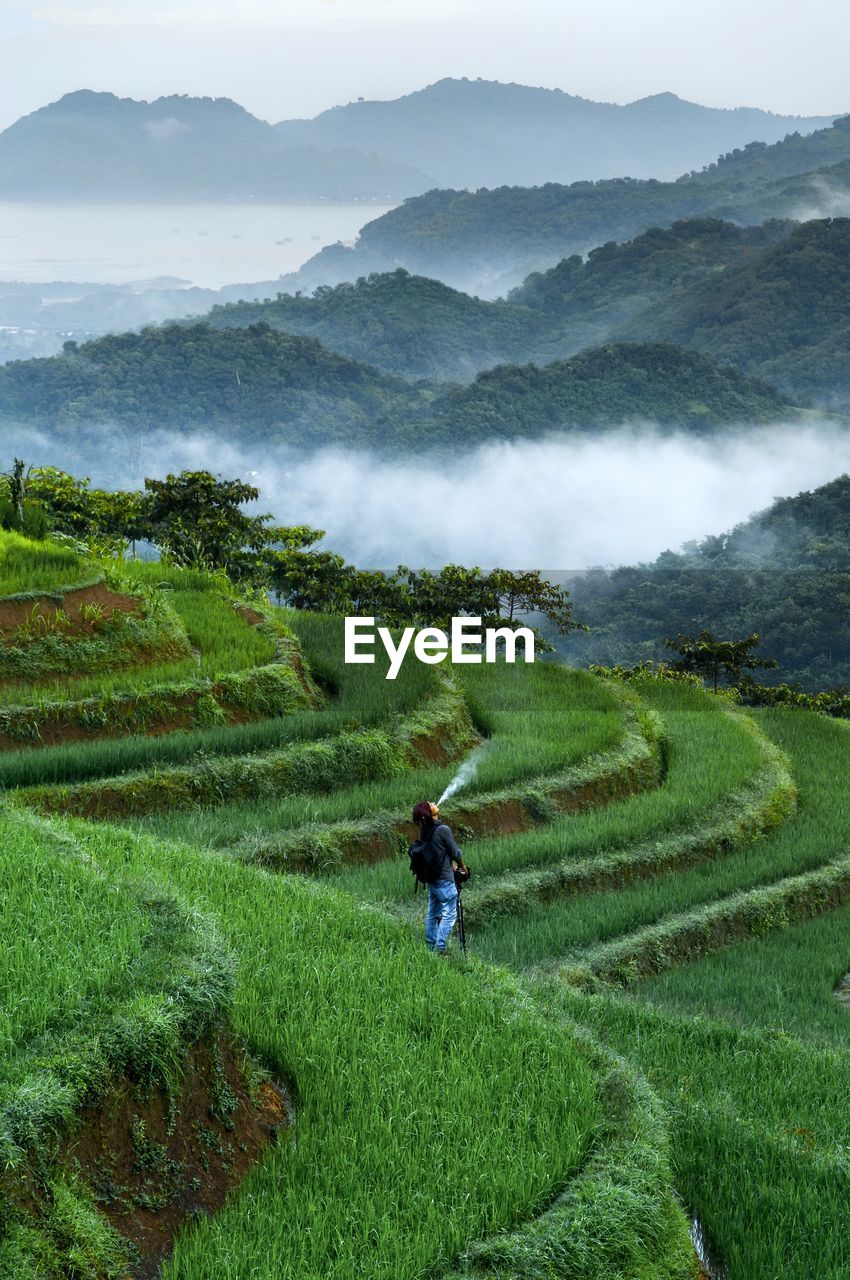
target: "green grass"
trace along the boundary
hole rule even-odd
[[[259,1277],[326,1277],[330,1280],[410,1280],[453,1258],[464,1244],[543,1206],[582,1164],[601,1119],[593,1072],[568,1028],[549,1029],[520,999],[505,977],[440,961],[413,942],[406,929],[354,906],[345,896],[295,878],[270,875],[218,855],[106,828],[84,827],[76,835],[99,861],[169,884],[198,909],[214,918],[239,957],[234,1026],[272,1069],[293,1081],[298,1101],[297,1139],[273,1150],[223,1211],[182,1236],[164,1274],[172,1279],[248,1274]]]
[[[696,1012],[729,1017],[744,1025],[777,1027],[804,1036],[816,1036],[850,1048],[850,1016],[831,995],[835,983],[850,967],[850,934],[846,931],[850,912],[843,909],[822,918],[802,924],[779,936],[744,943],[648,980],[636,988],[645,999]],[[812,868],[850,851],[850,796],[842,782],[850,773],[850,727],[812,713],[777,709],[756,713],[761,726],[790,754],[801,793],[800,809],[795,818],[770,836],[750,866],[750,884]],[[730,867],[729,884],[739,888],[745,868]]]
[[[846,1161],[850,1124],[846,1100],[850,1086],[850,1055],[845,1051],[811,1046],[785,1034],[742,1032],[724,1022],[671,1014],[650,1005],[612,996],[586,996],[556,984],[540,989],[542,1003],[553,1019],[562,1011],[630,1058],[665,1101],[670,1115],[676,1184],[689,1210],[699,1218],[728,1268],[728,1279],[843,1280],[850,1272],[850,1215]]]
[[[35,541],[10,531],[0,531],[0,597],[20,593],[53,592],[92,578],[96,571],[73,550],[50,541]]]
[[[346,667],[343,661],[341,620],[287,610],[274,611],[283,625],[296,634],[311,668],[317,671],[334,694],[330,703],[321,709],[243,725],[180,732],[154,737],[132,736],[44,749],[0,754],[0,788],[7,789],[48,784],[72,783],[135,772],[150,767],[187,764],[207,756],[236,756],[273,750],[298,741],[332,736],[348,728],[379,724],[407,713],[432,695],[435,687],[434,670],[417,663],[407,663],[394,683],[384,680],[386,665]],[[178,606],[188,597],[183,620],[193,641],[204,643],[204,618],[212,619],[205,635],[217,646],[210,661],[224,672],[242,641],[264,647],[254,650],[257,661],[269,660],[265,647],[273,643],[269,636],[248,625],[223,599],[194,587],[191,591],[168,592]],[[95,691],[149,686],[148,679],[154,668],[122,678],[89,681]],[[199,672],[194,658],[182,677],[196,678]],[[219,640],[214,637],[216,619],[222,623]]]
[[[475,889],[507,873],[589,858],[679,830],[753,774],[763,759],[757,741],[733,719],[725,715],[709,695],[688,685],[640,689],[645,703],[662,714],[667,743],[668,773],[663,786],[606,806],[565,816],[529,833],[504,838],[477,840],[470,854],[475,879],[466,891],[471,910],[475,901]],[[404,858],[367,868],[351,867],[341,874],[337,883],[356,895],[400,903],[410,898],[410,875]],[[499,944],[496,940],[500,929],[516,935],[521,922],[507,918],[476,934],[476,949],[492,958]],[[529,948],[534,948],[534,931],[544,927],[552,906],[532,911],[529,927]],[[517,956],[510,943],[501,956]]]
[[[850,835],[850,801],[834,783],[846,775],[850,762],[850,732],[845,725],[810,712],[776,710],[768,714],[767,722],[789,755],[803,796],[799,814],[763,838],[731,854],[679,874],[669,874],[614,895],[610,904],[588,899],[578,903],[574,919],[580,919],[585,927],[582,937],[575,933],[574,947],[623,938],[628,947],[631,933],[659,922],[687,926],[690,913],[707,904],[721,904],[740,892],[776,885],[787,877],[799,877],[845,856]],[[688,982],[685,974],[669,981]],[[599,925],[593,925],[594,911]]]
[[[198,845],[233,845],[242,836],[397,811],[444,785],[454,769],[426,768],[319,797],[303,795],[143,819],[143,831],[76,824],[67,827],[112,881],[127,874],[164,886],[213,919],[238,957],[235,1028],[272,1069],[293,1080],[299,1103],[297,1140],[274,1151],[221,1213],[181,1236],[166,1280],[206,1280],[210,1276],[402,1280],[427,1275],[542,1277],[654,1280],[669,1274],[656,1247],[657,1267],[598,1246],[606,1264],[588,1273],[582,1231],[617,1232],[622,1204],[634,1205],[631,1189],[611,1178],[607,1201],[591,1197],[558,1243],[545,1225],[476,1247],[456,1272],[452,1262],[466,1245],[539,1211],[574,1177],[576,1202],[605,1124],[592,1061],[572,1037],[575,1018],[644,1071],[668,1107],[678,1188],[729,1264],[729,1280],[843,1280],[850,1272],[850,1216],[845,1153],[850,1140],[850,1015],[831,994],[835,980],[850,968],[850,907],[756,942],[743,943],[638,984],[629,996],[586,996],[553,981],[519,982],[482,962],[491,958],[523,968],[578,955],[602,942],[846,856],[850,842],[850,729],[814,714],[780,709],[755,713],[757,723],[791,759],[800,794],[799,811],[770,833],[715,857],[609,891],[575,895],[483,922],[470,933],[473,962],[439,964],[405,925],[355,904],[413,907],[406,858],[337,872],[331,887],[261,870]],[[485,895],[515,877],[696,834],[731,811],[766,765],[760,739],[712,697],[690,686],[653,683],[636,691],[665,724],[667,771],[663,786],[514,837],[476,840],[469,851],[476,877],[466,893],[472,919],[477,885]],[[583,675],[542,664],[533,668],[473,668],[460,673],[479,724],[492,734],[466,798],[575,765],[623,740],[623,712],[609,690]],[[313,724],[388,723],[416,707],[433,689],[433,671],[409,662],[393,686],[378,667],[343,667],[340,622],[284,613],[336,698],[326,710],[289,717],[291,741]]]
[[[612,749],[623,739],[623,710],[610,690],[584,673],[549,664],[540,664],[525,670],[501,664],[492,667],[468,669],[460,680],[478,726],[492,734],[479,756],[476,774],[458,794],[458,802],[552,772],[565,770],[596,754]],[[362,819],[379,812],[395,811],[399,819],[406,820],[416,800],[427,797],[437,798],[456,774],[456,765],[413,770],[399,779],[347,788],[322,797],[302,795],[221,807],[196,814],[165,814],[145,820],[145,828],[169,837],[190,837],[212,847],[230,846],[248,833],[288,832],[310,824]],[[395,683],[409,679],[407,664]],[[346,691],[347,672],[341,690]],[[354,673],[369,669],[354,667]]]
[[[482,756],[474,779],[477,791],[493,791],[523,776],[527,778],[565,770],[592,755],[612,748],[623,738],[623,709],[610,689],[583,672],[553,663],[536,663],[527,669],[502,663],[455,669],[474,719],[491,739]]]
[[[636,990],[641,998],[673,1009],[697,1012],[704,1016],[726,1018],[745,1027],[765,1027],[850,1050],[850,1012],[836,1000],[834,985],[850,970],[850,908],[841,908],[820,918],[805,922],[775,936],[745,942],[644,981]]]
[[[0,929],[4,941],[0,954],[0,1070],[7,1081],[15,1054],[49,1029],[95,1015],[97,1010],[113,1003],[117,989],[126,989],[128,971],[143,945],[151,923],[133,899],[117,891],[120,875],[100,875],[87,861],[70,856],[67,847],[44,833],[40,824],[0,811],[0,877],[4,886],[0,901]]]
[[[850,1130],[846,1100],[850,1086],[850,1014],[834,999],[833,986],[850,966],[850,908],[843,908],[778,934],[742,943],[638,983],[627,997],[587,996],[547,987],[546,1000],[576,1016],[639,1066],[667,1101],[672,1117],[677,1185],[715,1243],[734,1280],[781,1276],[785,1280],[839,1280],[850,1273],[850,1218],[846,1161]],[[759,724],[790,757],[800,791],[797,813],[742,857],[722,860],[715,868],[728,876],[711,891],[775,877],[845,855],[850,841],[850,809],[845,784],[850,763],[850,732],[845,725],[808,712],[776,709],[754,713]],[[670,911],[682,903],[670,895]]]

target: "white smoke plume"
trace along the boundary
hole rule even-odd
[[[810,184],[810,196],[802,200],[790,211],[789,216],[798,222],[850,216],[850,190],[845,186],[837,185],[817,176]]]
[[[440,796],[437,803],[439,807],[470,782],[475,776],[478,770],[485,747],[481,746],[475,749],[462,763],[454,777]]]
[[[147,440],[115,483],[140,485],[142,476],[199,467],[253,481],[261,490],[259,509],[270,510],[281,522],[306,523],[327,530],[325,545],[363,567],[436,566],[451,562],[513,568],[574,569],[652,560],[664,549],[678,549],[685,541],[723,532],[773,501],[819,485],[850,470],[850,429],[823,421],[805,426],[751,427],[703,438],[640,426],[596,437],[556,436],[544,440],[491,443],[467,452],[425,452],[416,458],[396,459],[364,451],[330,449],[304,456],[266,446],[253,449],[223,443],[219,437],[161,435]],[[40,463],[54,460],[32,454],[26,459]]]

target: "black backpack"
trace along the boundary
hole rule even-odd
[[[415,841],[409,846],[410,869],[415,878],[416,889],[420,883],[426,886],[436,884],[440,879],[445,861],[445,851],[434,845],[433,838],[436,831],[443,824],[435,823],[427,839]]]

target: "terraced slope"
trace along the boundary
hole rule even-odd
[[[302,818],[320,804],[325,818],[353,813],[368,825],[372,811],[395,816],[410,809],[410,793],[450,780],[450,760],[471,745],[470,722],[459,694],[418,665],[392,686],[379,669],[343,671],[328,637],[339,623],[304,618],[298,638],[333,697],[322,710],[303,709],[277,722],[277,748],[241,756],[230,750],[192,772],[195,734],[168,735],[183,763],[165,771],[144,754],[135,772],[108,774],[95,760],[112,749],[126,761],[158,739],[128,738],[84,746],[75,767],[69,753],[52,746],[27,753],[42,771],[58,760],[63,786],[18,789],[7,821],[37,832],[41,843],[109,885],[154,884],[179,913],[209,920],[235,965],[234,996],[210,1002],[218,1016],[229,1007],[230,1031],[296,1098],[298,1140],[270,1149],[223,1211],[180,1234],[165,1275],[190,1278],[243,1273],[271,1277],[380,1277],[515,1275],[549,1267],[553,1255],[574,1280],[693,1280],[696,1262],[673,1191],[665,1122],[655,1100],[624,1064],[564,1021],[553,1031],[513,979],[479,962],[443,966],[422,949],[405,922],[360,906],[349,894],[251,865],[243,856],[105,824],[33,816],[33,802],[67,813],[73,792],[139,794],[182,771],[189,789],[216,773],[207,819],[224,836],[251,806],[216,807],[228,769],[251,797],[284,753],[314,753],[315,768],[290,777],[292,798],[263,803],[263,831],[279,833],[285,806]],[[506,828],[551,822],[560,806],[600,804],[659,782],[659,749],[653,720],[589,677],[541,666],[523,680],[508,668],[468,683],[476,722],[489,735],[476,782],[463,802],[468,823],[499,799]],[[78,1170],[74,1188],[89,1225],[84,1263],[92,1277],[124,1276],[126,1245],[101,1233],[103,1212],[136,1244],[140,1212],[115,1201],[117,1173],[107,1183],[91,1168]],[[392,748],[388,768],[367,787],[356,786],[350,740]],[[20,1274],[30,1224],[0,1237],[0,1277]],[[11,828],[5,840],[25,898],[42,853],[24,845],[22,867]],[[64,1258],[58,1226],[45,1277],[68,1280],[82,1262]],[[148,998],[119,947],[113,964],[147,1013]],[[170,1214],[176,1189],[159,1185],[149,1215]],[[240,742],[263,726],[221,726],[219,741]],[[194,805],[181,829],[185,836],[204,834]],[[8,786],[23,767],[24,754],[4,761]],[[78,1121],[79,1096],[62,1118],[61,1132]],[[159,1254],[148,1252],[130,1268],[141,1277]],[[177,1063],[187,1054],[172,1041],[165,1060]],[[60,1143],[53,1182],[67,1172]],[[134,1161],[152,1159],[142,1135]],[[154,1017],[148,1043],[162,1049]],[[81,1019],[69,1004],[71,1030]]]
[[[349,897],[295,878],[262,872],[220,853],[85,824],[74,835],[106,867],[120,865],[164,883],[215,919],[238,958],[234,1025],[271,1069],[292,1079],[298,1100],[297,1144],[283,1143],[255,1169],[245,1189],[222,1213],[181,1237],[166,1276],[186,1278],[239,1273],[247,1265],[256,1276],[409,1277],[444,1268],[477,1238],[511,1226],[520,1234],[472,1249],[467,1270],[493,1252],[543,1269],[554,1248],[573,1258],[563,1275],[610,1280],[616,1266],[631,1277],[694,1277],[695,1271],[682,1219],[671,1196],[663,1122],[652,1101],[624,1068],[564,1024],[553,1031],[509,978],[478,964],[442,967],[396,922],[356,906]],[[516,1225],[551,1204],[551,1212],[525,1228]],[[620,1207],[611,1218],[612,1195]]]
[[[5,890],[0,908],[2,1012],[0,1016],[0,1191],[4,1206],[0,1243],[0,1274],[4,1277],[124,1276],[128,1254],[121,1230],[121,1212],[98,1214],[94,1189],[104,1201],[111,1149],[89,1153],[93,1115],[119,1090],[123,1104],[116,1124],[101,1123],[101,1132],[115,1147],[128,1146],[126,1178],[121,1194],[126,1206],[144,1207],[161,1182],[158,1164],[141,1179],[133,1163],[146,1151],[165,1157],[166,1147],[145,1134],[153,1097],[169,1093],[170,1180],[181,1189],[181,1218],[192,1203],[204,1205],[204,1195],[185,1184],[190,1150],[197,1160],[200,1134],[194,1133],[176,1075],[178,1064],[203,1098],[210,1082],[187,1055],[200,1044],[211,1061],[224,1067],[225,1049],[217,1031],[232,989],[232,961],[207,920],[185,908],[168,890],[138,879],[118,865],[108,870],[67,835],[28,815],[0,814],[0,857]],[[250,1101],[238,1067],[229,1053],[231,1099],[226,1113],[209,1121],[208,1132],[218,1145],[218,1154],[208,1150],[208,1172],[229,1183],[239,1180],[225,1166],[236,1157],[235,1141],[243,1138],[246,1158],[257,1155],[241,1122],[261,1109]]]
[[[553,665],[533,667],[519,682],[505,666],[461,676],[461,686],[484,742],[474,753],[461,797],[452,804],[453,822],[464,839],[491,830],[521,830],[552,818],[557,811],[587,806],[657,782],[660,764],[654,725],[640,715],[633,704],[584,674]],[[371,862],[394,855],[407,844],[410,796],[441,795],[456,773],[456,764],[433,764],[381,782],[339,788],[326,797],[295,795],[278,800],[227,805],[195,815],[165,815],[146,822],[146,827],[165,835],[201,837],[206,845],[232,848],[238,855],[270,866],[325,870],[351,862]]]
[[[221,1213],[180,1234],[166,1276],[194,1280],[213,1275],[399,1277],[430,1273],[451,1280],[559,1275],[570,1280],[683,1280],[697,1272],[672,1184],[723,1256],[730,1280],[769,1276],[836,1280],[850,1269],[843,1100],[850,1078],[848,1015],[832,991],[850,965],[843,929],[850,893],[849,731],[841,724],[795,710],[745,714],[692,685],[648,681],[622,692],[555,665],[457,672],[448,681],[416,664],[393,686],[378,668],[344,668],[337,620],[284,615],[328,699],[323,706],[243,725],[86,745],[75,760],[55,747],[28,753],[43,774],[26,777],[23,753],[0,758],[0,773],[21,808],[37,804],[63,817],[36,820],[110,876],[144,880],[212,922],[236,960],[233,1031],[297,1096],[299,1141],[271,1151]],[[477,769],[445,807],[475,871],[465,896],[471,955],[443,963],[420,948],[421,901],[412,898],[403,821],[413,801],[442,791],[471,747]],[[121,813],[124,827],[66,820],[74,807],[91,815]],[[637,1065],[664,1099],[671,1127],[645,1084],[613,1052]],[[183,788],[179,806],[145,797]],[[198,754],[215,741],[212,765]]]
[[[473,943],[511,963],[540,964],[586,982],[589,971],[616,983],[631,982],[647,965],[661,973],[633,987],[636,1002],[613,994],[581,995],[559,981],[537,978],[532,989],[550,1017],[575,1017],[641,1067],[672,1109],[675,1183],[722,1259],[729,1280],[768,1276],[837,1280],[850,1269],[847,1202],[845,1097],[850,1077],[850,1029],[833,989],[848,964],[847,907],[832,908],[845,899],[850,811],[846,791],[850,737],[845,725],[812,714],[778,710],[755,713],[759,726],[786,755],[799,791],[799,805],[763,837],[725,844],[680,871],[610,886],[608,892],[581,900],[556,898],[525,916],[509,917],[472,934]],[[677,773],[672,759],[666,787]],[[669,707],[664,721],[673,736]]]
[[[745,717],[689,686],[643,685],[639,696],[659,716],[668,766],[661,786],[585,814],[567,816],[524,834],[477,840],[467,848],[476,876],[465,894],[470,943],[475,953],[527,972],[536,1000],[551,1019],[576,1018],[645,1070],[672,1109],[676,1185],[718,1252],[730,1280],[752,1280],[753,1275],[839,1278],[850,1269],[843,1100],[850,1077],[850,1024],[833,991],[850,962],[846,930],[850,889],[848,772],[850,735],[845,725],[810,713],[776,710]],[[403,861],[343,870],[334,881],[361,898],[381,900],[405,917],[409,891]],[[609,995],[581,995],[563,982],[615,983]],[[613,992],[652,970],[660,975],[633,987],[641,1008]]]

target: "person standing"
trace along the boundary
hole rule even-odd
[[[455,878],[455,870],[467,872],[462,853],[449,827],[439,819],[438,806],[422,801],[413,808],[413,821],[420,828],[420,839],[410,846],[411,869],[419,882],[426,884],[428,891],[428,905],[425,928],[426,944],[429,950],[444,954],[458,914],[458,890]]]

